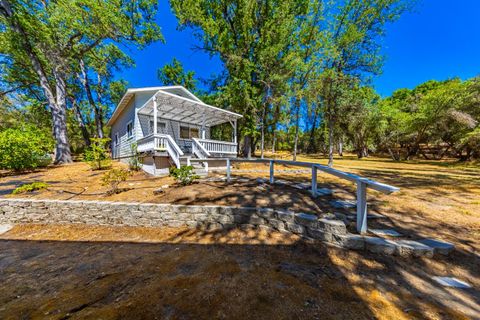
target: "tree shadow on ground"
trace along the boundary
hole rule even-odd
[[[57,318],[111,318],[232,319],[318,319],[424,318],[434,316],[441,318],[453,318],[460,315],[451,308],[463,303],[463,310],[478,310],[471,299],[458,301],[458,293],[445,290],[434,292],[424,289],[425,267],[430,267],[422,260],[404,260],[397,258],[343,250],[317,243],[308,243],[286,237],[276,242],[277,236],[257,230],[234,230],[208,231],[184,229],[161,236],[163,229],[155,229],[148,235],[115,232],[136,240],[123,241],[119,238],[96,242],[83,240],[73,241],[47,241],[50,233],[53,238],[59,238],[58,229],[36,228],[37,234],[29,237],[36,240],[0,240],[0,282],[0,318],[46,317]],[[451,304],[449,308],[442,306],[446,300]],[[28,232],[21,235],[27,238]],[[466,292],[471,295],[477,292]]]

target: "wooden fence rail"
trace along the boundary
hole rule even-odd
[[[275,181],[275,164],[279,164],[312,168],[311,169],[312,182],[311,185],[311,191],[314,196],[317,196],[317,174],[319,170],[328,173],[337,177],[343,179],[356,183],[356,210],[357,208],[356,225],[357,231],[361,234],[367,233],[367,190],[368,188],[376,190],[385,194],[388,194],[399,191],[399,188],[385,184],[363,177],[332,168],[327,166],[309,162],[301,162],[284,160],[262,159],[226,158],[227,166],[227,181],[231,181],[231,162],[244,162],[265,163],[270,165],[270,171],[269,181],[272,185]]]

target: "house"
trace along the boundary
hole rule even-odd
[[[112,158],[127,161],[135,151],[141,155],[144,171],[155,175],[167,173],[170,166],[179,167],[184,164],[189,164],[192,159],[205,159],[209,162],[194,161],[208,167],[208,163],[222,164],[221,159],[237,156],[237,121],[242,115],[206,104],[182,86],[163,86],[159,87],[136,88],[128,89],[116,108],[107,124],[111,128],[112,150]],[[231,141],[221,141],[211,139],[212,127],[221,125],[227,126],[231,125]],[[209,161],[216,158],[220,161]]]

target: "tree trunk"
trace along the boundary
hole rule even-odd
[[[307,147],[308,152],[316,153],[317,152],[317,148],[315,142],[315,133],[316,125],[318,114],[318,107],[315,107],[314,116],[312,126],[310,131],[310,135],[308,149]]]
[[[56,83],[56,101],[55,105],[51,106],[53,133],[56,141],[55,152],[55,164],[60,164],[72,162],[71,152],[67,132],[67,125],[66,90],[66,85],[63,72],[54,69],[54,75]]]
[[[251,157],[252,138],[250,135],[246,135],[244,138],[243,155],[246,158],[250,159]]]
[[[295,120],[295,129],[294,146],[293,157],[293,161],[296,161],[297,155],[298,140],[299,130],[299,122],[300,104],[298,100],[299,99],[295,99],[295,113],[296,111]]]
[[[261,118],[262,123],[261,128],[261,159],[265,158],[264,157],[264,152],[265,134],[265,120],[266,106],[264,105],[262,112],[262,120]]]
[[[102,108],[95,101],[92,93],[90,84],[83,59],[80,59],[80,65],[82,76],[78,75],[79,79],[83,85],[87,96],[88,101],[94,112],[96,132],[98,138],[104,138],[103,129],[103,119]]]
[[[82,136],[86,146],[90,146],[91,142],[90,139],[90,135],[84,121],[83,116],[80,109],[78,105],[75,101],[74,99],[71,99],[72,106],[75,114],[75,117],[82,133]]]
[[[272,154],[275,154],[275,150],[276,138],[276,124],[273,126],[275,126],[273,130],[273,137],[272,150]]]
[[[343,139],[341,138],[339,139],[338,148],[338,153],[340,157],[343,157]]]
[[[331,118],[331,116],[329,116],[328,123],[328,130],[329,152],[329,158],[328,165],[329,167],[333,167],[334,147],[334,142],[333,125],[333,121]]]

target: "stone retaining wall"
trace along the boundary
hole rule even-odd
[[[267,208],[216,206],[175,205],[167,204],[148,204],[113,202],[16,199],[0,199],[0,224],[40,223],[61,224],[84,224],[118,226],[175,227],[185,226],[210,230],[219,230],[245,226],[296,234],[305,239],[312,240],[318,240],[345,248],[390,254],[409,255],[417,256],[422,255],[433,256],[433,249],[428,246],[422,247],[420,243],[412,244],[412,241],[405,243],[348,233],[344,221],[320,218],[315,215]]]
[[[163,227],[164,226],[177,227],[185,225],[189,227],[202,228],[211,230],[242,226],[258,227],[258,228],[296,234],[307,239],[316,239],[349,247],[360,248],[364,246],[362,239],[352,234],[348,234],[345,224],[339,220],[318,219],[316,215],[266,208],[218,206],[173,205],[169,204],[146,204],[115,202],[84,201],[43,200],[21,199],[0,199],[0,224],[41,223],[75,224],[79,223],[97,225]]]

